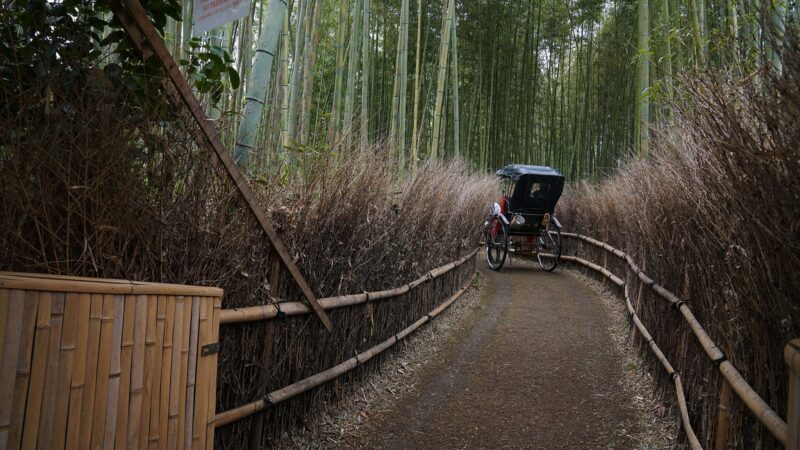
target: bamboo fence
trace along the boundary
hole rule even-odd
[[[174,448],[211,449],[214,441],[213,421],[216,397],[216,354],[212,351],[217,341],[222,289],[213,288],[32,274],[0,273],[0,449],[37,448],[69,449],[108,448],[169,449]]]
[[[665,300],[681,314],[705,352],[718,369],[724,378],[720,399],[716,440],[716,448],[727,448],[727,421],[729,416],[731,393],[735,394],[776,439],[788,449],[800,449],[800,420],[798,416],[800,405],[800,382],[798,378],[800,371],[800,340],[792,341],[785,349],[786,360],[790,367],[789,423],[791,427],[760,397],[716,345],[695,317],[688,306],[676,295],[657,283],[643,272],[628,254],[601,241],[575,233],[561,233],[564,237],[583,241],[600,248],[626,262],[630,270],[642,283],[650,288],[661,298]],[[575,256],[561,256],[564,260],[580,264],[602,274],[623,289],[628,310],[637,328],[667,372],[674,380],[683,427],[693,448],[701,448],[690,423],[680,378],[669,363],[639,319],[631,302],[626,282],[603,267]]]
[[[409,335],[425,323],[437,316],[458,299],[466,290],[474,277],[474,273],[472,277],[451,296],[409,326],[378,344],[330,368],[272,392],[255,401],[217,414],[214,422],[216,427],[221,427],[243,419],[264,410],[269,406],[274,406],[347,373],[361,366],[369,360],[388,349]],[[474,271],[474,259],[478,249],[458,260],[432,270],[419,278],[405,285],[389,290],[318,299],[320,305],[325,311],[399,297],[416,289],[430,286],[430,282],[468,263],[470,269]],[[313,312],[305,303],[293,302],[283,303],[235,309],[227,309],[222,311],[220,323],[225,326],[256,321],[272,320],[280,316],[306,315]]]
[[[399,333],[337,365],[268,394],[260,400],[216,415],[217,357],[220,322],[226,325],[317,313],[305,303],[292,302],[239,309],[221,310],[222,290],[216,288],[147,283],[122,280],[2,272],[0,280],[0,449],[35,448],[67,448],[212,449],[216,428],[297,396],[360,366],[398,342],[443,311],[462,295],[469,283]],[[319,299],[324,311],[400,297],[419,288],[426,299],[435,294],[430,282],[468,263],[468,269],[474,272],[476,250],[456,261],[433,270],[406,285],[390,290]]]

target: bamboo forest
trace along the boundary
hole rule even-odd
[[[422,159],[463,157],[479,168],[498,167],[513,161],[558,166],[570,179],[601,178],[631,155],[648,155],[649,128],[670,119],[670,106],[681,91],[672,88],[688,75],[715,68],[745,75],[754,73],[767,57],[778,70],[786,25],[800,21],[798,2],[723,0],[612,0],[458,1],[428,2],[368,0],[253,0],[247,17],[192,37],[192,0],[183,1],[181,21],[167,16],[163,37],[188,68],[200,63],[191,60],[195,48],[209,49],[226,56],[237,75],[234,83],[227,81],[214,100],[206,96],[209,115],[218,119],[226,146],[234,148],[238,163],[252,175],[277,172],[309,154],[324,152],[340,139],[343,144],[378,145],[390,152],[399,170],[413,170]]]
[[[633,448],[800,449],[800,0],[1,0],[0,13],[0,449],[529,448]]]

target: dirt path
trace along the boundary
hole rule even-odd
[[[630,448],[636,445],[627,435],[636,419],[628,393],[620,389],[617,381],[623,377],[623,365],[614,348],[609,331],[609,319],[594,291],[568,272],[545,273],[532,265],[516,260],[499,273],[484,270],[486,285],[480,299],[480,306],[448,343],[439,360],[425,368],[417,392],[395,409],[371,418],[368,433],[354,447],[391,448]]]

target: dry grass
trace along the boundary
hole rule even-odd
[[[207,154],[192,143],[180,113],[162,101],[157,79],[143,78],[151,95],[143,98],[115,76],[85,62],[61,60],[59,67],[38,78],[0,78],[0,118],[7,126],[0,128],[0,270],[37,272],[217,286],[225,288],[224,308],[301,298],[285,273],[270,281],[274,264],[269,244],[228,181],[217,174]],[[385,155],[389,149],[378,147],[347,152],[335,163],[324,157],[305,162],[306,172],[278,182],[258,185],[258,195],[318,297],[384,289],[407,283],[431,269],[456,259],[477,246],[481,221],[495,185],[491,177],[473,174],[462,161],[428,163],[411,176],[398,177]],[[258,396],[334,365],[398,332],[464,284],[474,267],[469,263],[430,284],[431,299],[416,291],[394,300],[332,312],[336,331],[326,335],[314,317],[223,328],[218,389],[218,411],[256,400]],[[313,391],[268,412],[265,441],[293,428],[317,402],[335,400],[337,385]],[[250,419],[218,432],[220,447],[237,448],[247,443]],[[369,371],[370,365],[340,381],[345,384]]]
[[[686,89],[693,99],[692,106],[678,108],[672,123],[654,133],[652,157],[646,161],[633,161],[599,186],[582,185],[569,189],[561,200],[558,213],[570,230],[593,236],[630,253],[647,274],[683,298],[720,348],[760,395],[783,417],[786,411],[786,372],[782,357],[783,345],[800,333],[800,272],[800,129],[800,50],[795,46],[785,52],[783,77],[731,81],[718,76],[688,83]],[[633,293],[638,293],[639,314],[685,382],[693,426],[705,447],[714,443],[720,376],[677,313],[647,290],[640,289],[636,278],[627,276]],[[739,401],[734,403],[729,445],[741,448],[771,448],[780,446]],[[599,262],[605,258],[617,274],[626,274],[626,265],[596,249],[572,243],[572,250]],[[669,382],[659,367],[653,366],[662,384]]]

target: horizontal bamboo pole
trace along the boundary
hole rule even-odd
[[[694,316],[689,307],[685,304],[673,293],[656,283],[642,272],[629,255],[605,243],[580,234],[572,233],[562,233],[562,236],[579,239],[609,251],[621,258],[625,259],[630,267],[644,283],[652,287],[655,292],[674,306],[676,305],[706,353],[718,366],[719,370],[737,395],[756,417],[770,432],[777,439],[784,445],[787,445],[788,433],[787,423],[764,401],[726,358]],[[568,260],[576,260],[580,258],[561,256]],[[586,263],[599,268],[600,267],[586,261]]]
[[[678,402],[681,421],[690,443],[692,450],[703,449],[691,425],[689,418],[684,391],[679,374],[674,369],[656,343],[652,336],[640,320],[631,302],[627,285],[619,278],[606,269],[581,258],[570,256],[565,257],[561,256],[567,260],[578,263],[601,273],[619,286],[624,287],[624,296],[627,308],[637,329],[665,370],[671,377],[675,386],[676,394]]]
[[[86,278],[65,276],[8,272],[0,272],[0,289],[18,289],[57,292],[69,292],[111,294],[200,296],[209,297],[221,297],[223,293],[222,289],[214,287],[192,286],[184,285],[140,282],[115,279]]]
[[[439,306],[408,327],[379,344],[331,368],[268,394],[266,397],[245,405],[217,414],[214,419],[214,427],[218,428],[247,417],[265,409],[269,405],[275,405],[334,379],[348,372],[389,348],[399,341],[403,339],[455,302],[469,287],[477,274],[474,274],[470,281]],[[469,257],[476,252],[472,252]]]
[[[414,281],[402,286],[393,289],[381,291],[324,298],[318,299],[319,304],[324,310],[328,310],[361,304],[378,300],[396,297],[406,293],[425,282],[439,277],[464,264],[477,253],[477,249],[460,259],[430,271]],[[282,313],[288,316],[311,314],[311,310],[305,303],[295,302],[282,303],[230,309],[223,309],[221,313],[220,324],[225,325],[273,319]]]

